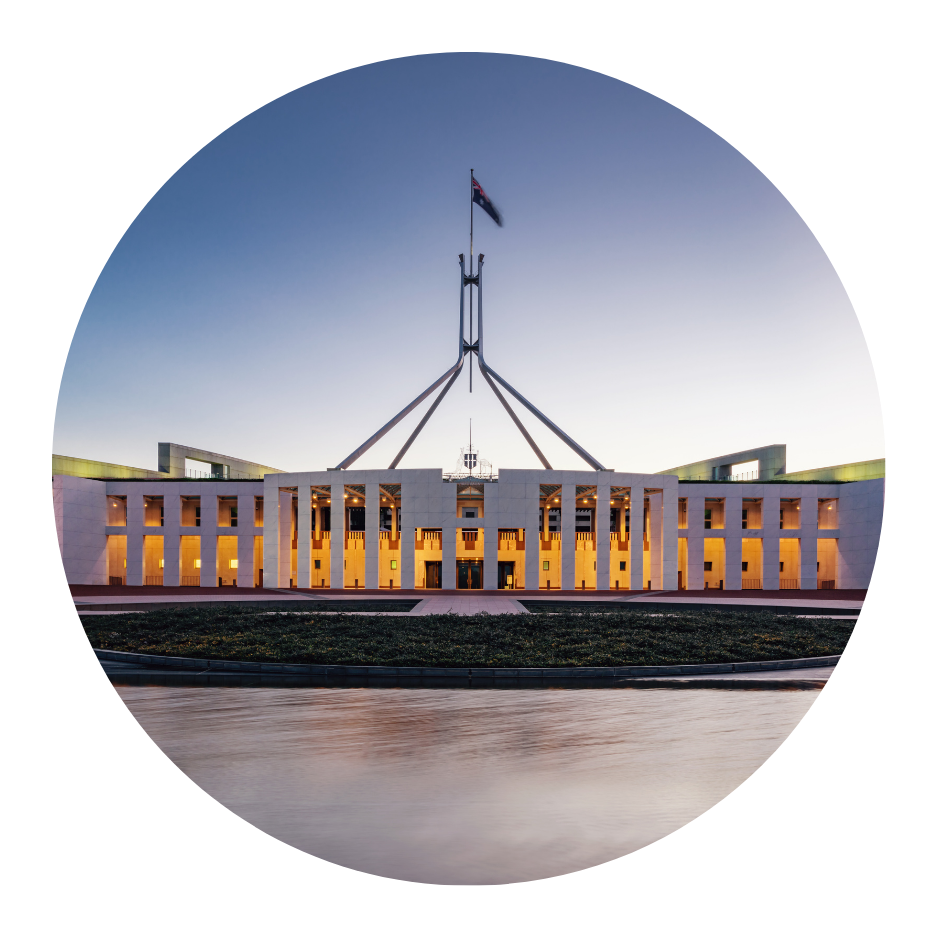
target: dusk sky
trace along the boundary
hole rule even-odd
[[[817,241],[785,198],[732,146],[684,113],[645,92],[600,74],[544,60],[490,54],[448,54],[394,60],[349,71],[298,89],[246,117],[193,156],[145,206],[108,261],[84,309],[65,368],[56,420],[54,452],[156,469],[157,441],[174,441],[297,472],[336,465],[455,361],[459,252],[468,252],[469,166],[505,217],[503,229],[476,211],[476,251],[484,251],[485,356],[491,366],[610,469],[645,472],[771,443],[787,443],[789,470],[881,457],[884,447],[877,391],[863,336],[842,285]],[[454,468],[472,417],[474,443],[497,468],[539,467],[538,461],[475,370],[474,393],[468,394],[468,366],[401,466]],[[355,463],[357,469],[387,467],[430,401]],[[586,468],[582,461],[520,407],[518,412],[555,468]]]

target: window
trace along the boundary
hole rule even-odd
[[[477,518],[477,509],[473,508],[465,508],[463,511],[463,518]]]
[[[395,558],[390,561],[390,569],[395,570],[398,568],[398,562]]]
[[[708,508],[705,508],[704,513],[704,525],[705,529],[711,529],[712,525],[712,510]]]
[[[321,569],[321,560],[317,559],[315,560],[314,561],[314,569],[318,570]]]
[[[235,503],[231,505],[230,512],[230,526],[234,527],[238,526],[238,511],[237,504]]]
[[[748,572],[748,561],[742,561],[742,572]]]
[[[550,567],[550,565],[549,567],[550,561],[546,560],[544,561],[543,562],[543,570],[548,571],[549,571]]]
[[[195,507],[195,526],[200,526],[201,520],[201,510],[200,505]]]
[[[620,561],[619,563],[619,567],[620,571],[625,571],[626,569],[626,561]]]
[[[707,573],[712,571],[712,561],[704,561],[704,569]]]
[[[742,509],[742,529],[747,529],[748,523],[748,509]],[[744,568],[745,571],[745,565]]]
[[[784,562],[779,561],[779,572],[784,572]]]

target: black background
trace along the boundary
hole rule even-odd
[[[818,730],[783,748],[802,769],[759,774],[738,793],[740,828],[821,761],[870,687],[905,615],[924,535],[928,455],[923,443],[924,409],[895,297],[829,185],[750,107],[669,56],[592,28],[537,15],[473,10],[419,22],[401,15],[334,32],[331,39],[229,80],[176,118],[173,133],[158,134],[109,185],[70,244],[43,298],[15,392],[9,461],[12,490],[38,492],[36,464],[45,459],[58,379],[76,317],[109,251],[147,198],[192,152],[239,117],[288,89],[340,68],[412,52],[467,48],[537,54],[602,69],[673,101],[731,141],[785,192],[828,250],[858,310],[876,365],[890,440],[902,436],[902,512],[888,513],[874,582],[860,628],[865,644],[852,646],[825,694],[830,732]],[[8,256],[8,336],[11,342],[44,263],[69,217],[108,164],[149,121],[198,82],[245,53],[326,16],[220,17],[215,9],[143,18],[97,10],[45,19],[32,13],[17,43],[19,60],[9,87]],[[764,17],[698,13],[678,18],[641,15],[620,20],[693,54],[737,81],[788,121],[836,172],[878,233],[916,310],[922,288],[920,237],[929,237],[923,101],[916,22],[907,17],[848,26],[835,16]],[[903,921],[918,904],[929,729],[912,672],[924,645],[914,630],[894,675],[853,745],[797,809],[742,855],[690,886],[615,920],[586,928],[697,924],[738,927],[760,913],[767,923],[830,923],[861,907]],[[124,793],[79,736],[49,686],[10,600],[8,621],[18,641],[15,674],[22,681],[8,754],[14,783],[7,812],[24,833],[17,840],[21,889],[53,919],[83,915],[166,917],[175,926],[243,926],[254,917],[350,932],[362,930],[292,908],[229,876],[182,845]],[[381,901],[399,924],[470,928],[531,924],[602,909],[634,897],[643,882],[660,887],[669,862],[662,847],[596,870],[540,884],[486,890],[415,887],[367,877],[318,874],[325,889],[314,901],[377,919]],[[35,543],[27,532],[28,504],[14,494],[9,505],[17,551],[51,558],[22,578],[41,634],[60,675],[85,654],[68,619],[68,594],[41,571],[56,568],[54,537]],[[719,852],[717,820],[704,818],[680,842],[681,857],[709,860]],[[222,853],[234,862],[264,853],[248,829]],[[91,723],[107,687],[86,696],[74,686]],[[211,825],[211,806],[195,804],[185,826]],[[144,742],[121,768],[149,773]],[[132,730],[101,710],[96,716],[118,736]],[[149,783],[170,797],[175,781],[154,773]],[[415,902],[422,912],[408,917],[400,902]],[[306,867],[300,857],[277,885]],[[729,837],[734,824],[724,815],[718,827]],[[328,17],[356,9],[330,6]],[[590,13],[618,18],[597,6]]]

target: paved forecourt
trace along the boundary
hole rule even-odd
[[[800,596],[796,598],[773,591],[753,591],[743,595],[711,591],[692,592],[636,591],[627,593],[590,591],[459,591],[455,590],[423,591],[387,591],[361,590],[344,592],[278,589],[256,589],[252,590],[200,588],[174,590],[137,588],[102,588],[87,587],[72,592],[78,612],[113,612],[142,611],[164,607],[211,606],[229,603],[261,609],[298,607],[311,603],[327,605],[331,611],[341,611],[343,605],[366,614],[377,614],[379,609],[359,610],[354,608],[364,603],[372,606],[388,604],[387,614],[397,615],[529,613],[535,603],[539,606],[558,604],[568,608],[582,605],[585,609],[637,605],[661,613],[669,609],[717,607],[791,609],[793,614],[814,615],[856,616],[862,608],[862,596],[835,599]]]

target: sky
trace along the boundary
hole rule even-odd
[[[789,471],[880,457],[885,453],[879,402],[868,350],[848,297],[821,246],[787,200],[741,153],[690,116],[630,84],[566,64],[517,56],[468,53],[402,58],[354,69],[300,88],[245,117],[208,144],[173,175],[142,210],[110,256],[82,312],[62,378],[54,436],[55,453],[155,469],[158,440],[180,443],[296,472],[335,466],[453,364],[457,346],[459,287],[457,254],[468,253],[469,167],[505,217],[501,229],[476,209],[475,250],[486,253],[483,284],[486,362],[609,469],[647,473],[771,443],[787,443]],[[400,466],[455,469],[472,420],[473,444],[497,468],[537,468],[541,465],[476,371],[470,395],[468,365]],[[358,461],[355,468],[386,468],[429,405],[429,399]],[[585,469],[585,463],[520,406],[516,410],[554,468]]]

